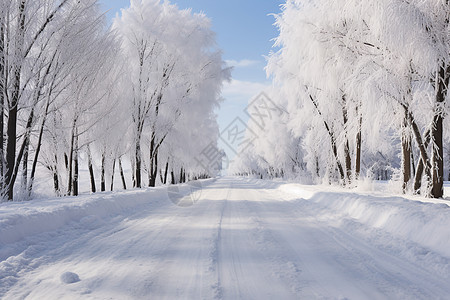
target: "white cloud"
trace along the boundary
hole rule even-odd
[[[255,65],[259,63],[260,63],[260,61],[254,60],[243,59],[243,60],[236,61],[238,60],[228,60],[224,61],[226,62],[228,66],[239,68],[243,68]]]
[[[229,82],[224,84],[222,92],[222,96],[228,101],[238,101],[243,103],[247,103],[253,98],[262,92],[267,90],[271,86],[271,82],[260,82],[242,81],[234,79]]]

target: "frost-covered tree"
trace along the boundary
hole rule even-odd
[[[47,116],[51,111],[52,104],[58,96],[62,96],[67,85],[66,77],[77,65],[74,61],[81,62],[80,55],[88,53],[84,51],[75,52],[76,48],[83,49],[84,45],[76,45],[71,39],[82,41],[84,37],[87,41],[93,33],[92,28],[99,28],[98,24],[103,23],[103,18],[98,8],[97,0],[81,1],[72,0],[54,1],[50,0],[40,1],[19,0],[17,1],[2,1],[0,21],[0,61],[2,66],[0,72],[2,112],[1,117],[3,145],[2,150],[1,170],[3,177],[3,190],[8,199],[12,200],[14,193],[14,186],[22,163],[22,185],[25,189],[31,189],[37,166]],[[28,176],[29,160],[33,153],[33,157],[30,176]],[[102,51],[89,45],[91,51]],[[39,133],[36,141],[35,132]]]
[[[276,89],[270,89],[252,98],[248,106],[247,111],[251,118],[247,125],[247,130],[246,135],[236,157],[233,160],[230,171],[237,174],[250,174],[268,178],[287,176],[298,176],[305,168],[301,147],[302,139],[296,136],[291,129],[289,123],[291,119],[295,118],[289,111],[295,114],[295,110],[289,108],[289,104],[286,97]]]
[[[355,11],[344,12],[349,17],[358,18],[364,21],[364,26],[360,30],[370,31],[370,35],[366,36],[363,43],[359,40],[363,46],[373,48],[378,58],[373,60],[379,65],[374,71],[379,75],[368,77],[368,83],[376,85],[380,93],[380,98],[390,101],[391,111],[400,105],[402,111],[397,114],[397,124],[403,122],[402,142],[404,185],[408,184],[411,151],[408,132],[412,132],[418,150],[420,159],[416,165],[423,168],[425,173],[425,181],[429,184],[424,188],[434,197],[443,197],[443,119],[447,109],[445,104],[448,93],[447,87],[449,75],[448,68],[450,50],[449,31],[449,19],[450,9],[448,1],[381,1],[375,5],[369,1],[355,2],[347,1],[347,5],[357,4]],[[419,168],[415,174],[415,191],[419,190],[422,173]],[[353,44],[359,41],[353,38]]]
[[[395,156],[402,153],[401,171],[404,190],[420,191],[422,179],[428,183],[422,188],[433,197],[442,197],[444,118],[448,110],[449,52],[449,18],[450,10],[448,1],[355,1],[351,0],[327,1],[305,1],[289,0],[284,6],[276,21],[280,34],[276,41],[279,51],[270,55],[267,70],[274,79],[275,96],[287,98],[286,108],[289,112],[287,119],[288,129],[294,137],[302,139],[300,146],[310,175],[328,179],[337,178],[342,184],[357,179],[362,168],[371,173],[396,173],[397,164]],[[254,151],[262,153],[268,148],[257,142]],[[262,157],[266,161],[269,156],[265,153]]]
[[[159,168],[158,161],[160,149],[183,115],[192,115],[190,111],[194,106],[190,102],[201,101],[210,109],[202,118],[209,118],[214,106],[219,100],[218,96],[222,82],[228,75],[222,67],[223,63],[219,52],[214,49],[214,35],[210,28],[210,23],[204,14],[192,14],[190,10],[181,10],[167,1],[161,2],[157,0],[131,1],[131,7],[122,11],[122,15],[115,19],[113,27],[122,42],[122,56],[127,65],[123,73],[129,81],[129,99],[133,128],[132,142],[134,150],[132,161],[134,186],[142,187],[142,168],[147,170],[149,186],[155,186]],[[145,143],[148,149],[142,149]],[[188,134],[184,129],[181,133]]]
[[[355,24],[345,20],[331,10],[325,10],[325,3],[319,3],[288,1],[282,14],[277,19],[277,24],[280,29],[280,35],[277,39],[276,45],[283,47],[279,52],[271,55],[267,69],[269,74],[274,75],[275,85],[287,90],[283,93],[288,99],[289,111],[293,117],[302,118],[301,122],[292,120],[288,123],[297,137],[303,136],[303,145],[309,148],[306,155],[309,159],[308,168],[312,174],[332,176],[336,172],[340,181],[349,183],[360,175],[362,109],[360,101],[351,88],[347,79],[355,68],[355,63],[360,55],[344,44],[337,37],[353,31]]]
[[[127,187],[121,159],[132,156],[134,186],[142,186],[141,172],[147,171],[150,186],[155,186],[159,177],[165,184],[169,168],[183,179],[202,174],[196,158],[209,143],[217,145],[218,131],[213,110],[219,105],[222,82],[230,77],[215,42],[209,21],[204,14],[192,14],[190,10],[180,10],[166,1],[131,1],[131,7],[123,10],[110,29],[106,28],[105,16],[101,11],[97,0],[46,0],[42,1],[24,0],[0,2],[0,189],[3,196],[12,201],[16,180],[27,197],[32,195],[35,179],[46,175],[51,176],[56,195],[78,195],[81,163],[86,158],[92,192],[114,188],[114,177],[118,166],[123,188]],[[98,169],[101,184],[98,190],[95,175]],[[164,162],[164,178],[159,156]],[[42,166],[48,171],[42,173]]]
[[[107,95],[110,88],[105,81],[114,65],[113,58],[117,48],[114,44],[114,38],[105,30],[103,18],[96,1],[86,2],[81,5],[75,4],[79,14],[75,15],[67,14],[61,21],[66,25],[49,44],[54,47],[57,54],[55,64],[60,67],[55,69],[54,80],[51,85],[52,89],[47,98],[46,106],[40,126],[35,157],[36,162],[43,142],[45,152],[49,151],[52,153],[44,153],[46,159],[44,164],[50,170],[53,175],[55,191],[58,195],[67,194],[78,195],[79,163],[79,154],[85,143],[85,138],[89,132],[108,112],[107,105],[102,103],[106,102]],[[28,187],[31,192],[33,177]],[[24,159],[24,175],[26,160]],[[35,165],[32,169],[36,169]]]

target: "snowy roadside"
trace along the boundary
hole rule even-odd
[[[447,264],[450,259],[450,201],[439,199],[430,199],[418,196],[401,196],[387,193],[382,186],[377,186],[373,192],[347,190],[342,188],[329,186],[308,186],[297,184],[288,183],[280,185],[277,189],[284,193],[291,195],[297,199],[302,199],[312,202],[316,205],[317,218],[339,227],[351,226],[354,233],[358,231],[365,236],[371,235],[382,236],[397,240],[384,240],[382,244],[402,249],[411,253],[405,255],[419,255],[426,260],[432,257],[434,252],[445,258]],[[439,261],[436,262],[438,268]]]
[[[87,227],[94,226],[104,223],[107,219],[144,209],[155,209],[170,205],[175,205],[169,200],[167,187],[158,187],[154,188],[137,189],[115,192],[108,192],[93,194],[87,194],[76,197],[69,197],[40,199],[23,202],[0,203],[0,262],[10,256],[16,254],[15,248],[12,244],[22,241],[28,237],[47,232],[54,231],[73,223],[80,223]],[[206,185],[215,179],[201,180],[203,185]],[[180,193],[184,191],[185,184],[178,185]]]
[[[69,197],[46,199],[23,202],[4,203],[0,204],[0,260],[5,260],[8,256],[16,254],[16,248],[11,245],[30,237],[43,233],[57,230],[74,222],[79,222],[87,225],[100,222],[106,218],[121,214],[125,211],[136,210],[140,207],[149,205],[160,206],[166,194],[164,188],[158,188],[152,190],[148,189],[90,195],[84,195],[77,197]]]

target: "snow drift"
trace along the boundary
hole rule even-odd
[[[281,191],[293,194],[318,204],[320,208],[317,208],[318,218],[332,218],[340,225],[348,221],[356,222],[374,230],[387,232],[393,236],[401,239],[411,241],[447,257],[450,256],[450,207],[445,200],[422,199],[417,197],[412,199],[396,196],[371,195],[347,191],[337,191],[322,192],[316,187],[304,186],[293,184],[286,184],[279,187]],[[322,188],[327,191],[327,186]]]

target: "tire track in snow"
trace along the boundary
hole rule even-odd
[[[210,270],[216,274],[217,281],[213,287],[215,291],[215,299],[223,299],[223,294],[221,280],[221,271],[222,271],[220,259],[221,255],[220,251],[222,239],[222,226],[224,215],[225,210],[227,209],[228,199],[231,192],[231,183],[228,187],[225,198],[223,199],[223,203],[221,207],[220,213],[220,217],[218,223],[216,236],[215,236],[211,253],[211,263]]]
[[[222,225],[221,244],[221,277],[223,288],[223,299],[298,299],[290,289],[284,285],[280,277],[273,276],[273,266],[275,262],[271,261],[265,253],[261,251],[258,245],[258,239],[255,235],[258,225],[255,219],[259,212],[256,208],[254,204],[260,200],[256,197],[253,188],[261,188],[253,183],[233,178],[233,188],[228,199],[228,204],[224,214]]]
[[[256,242],[256,246],[259,251],[271,265],[272,276],[277,280],[286,284],[287,288],[291,291],[294,297],[300,296],[304,286],[308,284],[308,283],[300,279],[300,274],[303,272],[297,262],[291,257],[295,257],[295,252],[290,245],[281,243],[271,230],[267,228],[269,226],[259,218],[255,218],[256,227],[253,231],[254,238]]]
[[[270,203],[274,201],[275,197],[271,200],[261,200],[270,190],[260,190],[256,189],[251,191],[254,199],[259,199],[259,201],[252,202],[252,206],[247,210],[253,212],[252,220],[256,224],[252,232],[258,250],[270,264],[273,278],[286,286],[286,289],[290,291],[292,295],[292,299],[298,299],[303,297],[302,292],[306,286],[311,285],[311,279],[301,275],[305,272],[302,269],[302,261],[298,254],[291,244],[273,230],[273,221],[267,213],[273,210],[267,207],[266,202]],[[319,295],[319,290],[314,293]],[[283,215],[283,219],[286,217]]]

